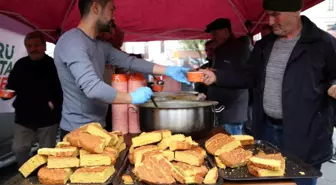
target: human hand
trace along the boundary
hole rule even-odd
[[[190,70],[187,68],[181,67],[177,67],[169,66],[166,68],[165,75],[166,75],[170,77],[179,82],[181,82],[186,84],[190,84],[190,83],[187,78],[187,72]]]
[[[336,85],[332,85],[328,90],[328,95],[333,98],[336,99]]]
[[[207,85],[211,85],[216,82],[217,79],[215,74],[212,70],[206,69],[200,69],[199,71],[204,73],[204,81],[203,83]]]
[[[199,93],[196,99],[199,101],[203,101],[207,99],[206,98],[207,96],[203,93]]]
[[[48,104],[51,110],[55,109],[54,108],[54,106],[52,102],[50,101],[49,100]]]
[[[147,87],[141,87],[137,89],[134,92],[130,93],[130,94],[132,98],[132,104],[141,104],[146,102],[152,97],[153,93],[151,89]]]

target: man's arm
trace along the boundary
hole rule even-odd
[[[67,48],[58,54],[62,60],[70,70],[72,75],[74,76],[76,85],[81,89],[88,98],[98,100],[109,104],[112,103],[132,103],[132,98],[128,93],[120,92],[105,83],[97,76],[95,72],[87,52],[84,47],[78,46],[76,47],[71,47]]]
[[[213,72],[209,70],[202,70],[205,74],[205,82],[208,86],[215,83],[216,85],[228,88],[234,88],[241,89],[252,88],[255,86],[256,82],[256,74],[260,66],[260,62],[258,61],[261,55],[261,50],[258,46],[258,42],[257,42],[255,47],[249,57],[248,62],[243,65],[228,65],[225,69],[217,70]],[[241,60],[246,60],[244,55]],[[247,55],[250,53],[244,53]]]

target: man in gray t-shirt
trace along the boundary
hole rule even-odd
[[[105,117],[108,105],[109,103],[130,104],[139,104],[148,101],[152,95],[152,90],[147,87],[142,87],[129,94],[127,93],[118,91],[103,81],[104,68],[106,63],[131,70],[147,73],[151,73],[168,76],[180,82],[189,83],[186,77],[186,73],[188,69],[180,67],[166,67],[154,64],[128,55],[114,48],[109,44],[96,39],[97,33],[109,31],[114,19],[114,15],[115,8],[113,0],[102,0],[98,1],[92,0],[79,0],[78,4],[81,16],[81,20],[77,28],[72,29],[62,35],[58,41],[54,53],[54,59],[64,94],[64,98],[62,115],[62,119],[60,124],[62,137],[69,132],[85,124],[92,122],[98,122],[105,126]]]

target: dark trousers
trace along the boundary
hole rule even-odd
[[[267,117],[266,120],[264,137],[263,139],[278,147],[281,150],[283,150],[283,127],[281,122],[283,121],[279,120],[275,120],[271,118]],[[313,178],[315,179],[302,179],[296,180],[294,181],[298,184],[296,185],[316,185],[317,183],[317,178]],[[322,164],[316,164],[318,165],[314,165],[313,167],[318,170],[321,170]]]

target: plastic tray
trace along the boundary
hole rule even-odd
[[[69,185],[111,185],[118,172],[122,167],[125,160],[128,154],[129,148],[130,147],[126,147],[126,149],[121,152],[115,165],[114,164],[115,170],[115,172],[106,182],[102,183],[92,183],[88,184],[84,183],[66,183]],[[24,178],[20,173],[15,176],[6,182],[5,185],[44,185],[39,182],[36,172],[37,173],[35,169],[35,172],[27,178]]]
[[[308,178],[314,178],[321,177],[322,173],[316,170],[309,165],[305,164],[299,160],[294,157],[283,154],[286,159],[286,167],[284,176],[274,177],[256,177],[252,175],[248,172],[247,166],[233,169],[229,168],[219,170],[219,174],[224,180],[235,181],[253,181],[276,180],[288,180]],[[253,154],[257,154],[260,151],[264,151],[266,154],[279,153],[279,149],[275,146],[267,142],[258,140],[257,142],[256,140],[254,145],[243,146],[245,149],[253,152]],[[213,156],[209,160],[213,165],[215,164]]]

